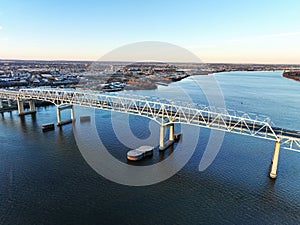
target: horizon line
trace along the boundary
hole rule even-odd
[[[6,59],[0,58],[0,61],[36,61],[53,62],[57,61],[62,62],[114,62],[127,63],[138,62],[140,61],[121,60],[114,60],[116,61],[108,60],[96,60],[80,59],[82,60],[76,59]],[[182,62],[178,61],[174,62],[170,61],[166,61],[162,63],[169,63],[192,64],[236,64],[255,65],[300,65],[300,63],[273,63],[253,62]],[[152,61],[146,61],[145,62],[149,63]],[[162,61],[158,61],[156,62],[160,62]]]

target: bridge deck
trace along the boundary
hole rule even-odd
[[[250,114],[234,112],[230,113],[225,110],[212,110],[208,107],[202,107],[189,106],[182,104],[175,104],[169,101],[165,102],[149,100],[142,96],[139,98],[135,98],[105,94],[96,92],[86,91],[80,91],[57,89],[23,89],[19,91],[0,90],[0,99],[10,99],[14,100],[23,99],[34,99],[52,102],[57,105],[63,105],[67,104],[91,107],[107,110],[115,111],[137,115],[147,117],[157,122],[162,125],[170,123],[181,123],[229,132],[277,141],[279,140],[290,149],[300,151],[300,131],[292,130],[276,127],[272,127],[268,118],[261,119],[257,116],[250,116]]]

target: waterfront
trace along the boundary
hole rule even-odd
[[[57,120],[54,107],[38,108],[37,117],[26,116],[22,121],[15,112],[1,116],[0,129],[1,145],[0,160],[1,168],[0,172],[1,224],[76,224],[80,223],[123,224],[188,224],[211,223],[215,224],[234,223],[297,223],[300,219],[300,197],[299,180],[300,176],[299,153],[281,151],[278,177],[275,182],[268,178],[269,167],[274,143],[263,140],[231,134],[226,134],[221,150],[212,165],[203,172],[198,172],[198,165],[206,145],[210,130],[201,129],[197,150],[187,165],[177,174],[165,182],[146,187],[127,187],[110,182],[98,175],[86,164],[77,147],[73,135],[71,125],[43,134],[41,130],[41,124]],[[300,124],[297,119],[300,107],[299,92],[300,83],[283,78],[279,72],[239,72],[221,73],[215,75],[223,91],[227,107],[248,112],[262,113],[270,116],[277,126],[300,130]],[[183,88],[192,98],[201,103],[204,96],[199,91],[192,79],[205,83],[208,76],[196,76],[155,90],[141,91],[129,91],[131,93],[179,98],[176,86]],[[111,127],[110,113],[97,110],[97,121],[99,134],[108,149],[118,158],[126,161],[126,148],[122,148],[117,140]],[[130,126],[134,128],[133,134],[141,138],[147,138],[149,131],[143,127],[150,122],[143,118],[130,118]],[[174,150],[187,148],[188,144],[184,139]],[[118,119],[121,127],[125,117],[121,114],[113,118]],[[154,154],[152,161],[159,160],[159,154]],[[189,127],[192,131],[199,128]],[[101,127],[107,128],[105,132]]]

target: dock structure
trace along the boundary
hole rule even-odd
[[[17,100],[18,114],[23,115],[36,112],[34,100],[40,100],[50,102],[57,106],[57,125],[60,126],[74,121],[74,105],[89,107],[146,117],[156,122],[160,125],[159,146],[160,151],[165,149],[174,143],[174,123],[183,124],[195,126],[243,135],[274,141],[275,145],[272,158],[269,177],[273,179],[277,178],[277,171],[279,160],[280,147],[293,151],[300,152],[300,131],[293,130],[272,126],[270,119],[247,113],[232,110],[222,109],[216,109],[212,107],[195,104],[177,103],[173,101],[165,99],[163,101],[159,100],[154,100],[150,97],[144,96],[135,97],[110,95],[103,93],[89,91],[57,89],[42,89],[36,88],[34,89],[23,89],[16,91],[0,89],[0,99],[5,100]],[[61,119],[61,111],[66,109],[71,109],[71,119],[63,121]],[[29,101],[29,111],[24,112],[24,101]],[[165,135],[166,127],[169,133],[167,141],[165,143]]]

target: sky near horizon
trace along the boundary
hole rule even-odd
[[[287,63],[300,64],[300,1],[296,0],[259,0],[238,1],[230,0],[198,0],[172,1],[168,0],[138,1],[113,0],[109,1],[75,0],[30,0],[26,1],[18,0],[0,0],[0,59],[29,59],[62,60],[97,60],[112,50],[131,43],[146,41],[157,41],[171,43],[187,49],[195,54],[204,62],[247,63]]]

